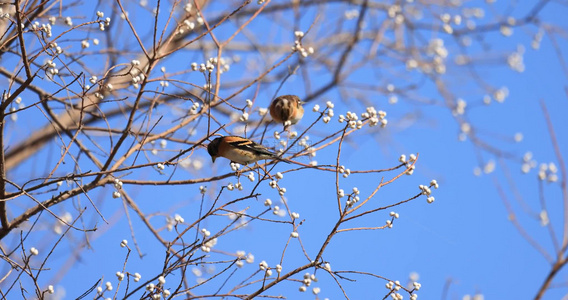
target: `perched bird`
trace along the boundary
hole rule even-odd
[[[206,147],[214,163],[217,157],[224,157],[234,162],[244,165],[264,159],[275,159],[282,160],[275,154],[271,152],[265,147],[254,142],[248,139],[236,136],[225,136],[216,138]]]
[[[302,106],[302,102],[298,96],[292,95],[283,95],[274,99],[271,103],[269,107],[270,114],[275,122],[282,123],[286,126],[298,123],[304,114],[304,109]]]

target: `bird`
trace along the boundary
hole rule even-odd
[[[214,163],[217,157],[225,157],[233,162],[245,165],[264,159],[276,159],[284,161],[274,153],[270,152],[267,148],[248,139],[237,136],[222,136],[214,139],[207,147],[208,152],[212,159],[213,163]]]
[[[298,123],[302,118],[304,114],[304,109],[302,106],[303,103],[298,96],[292,95],[283,95],[274,99],[271,103],[269,107],[269,111],[272,118],[275,122],[284,124],[285,127]]]

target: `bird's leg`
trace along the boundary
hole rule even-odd
[[[288,134],[290,134],[290,130],[289,130],[291,126],[292,125],[290,121],[286,121],[285,123],[284,121],[283,127],[284,125],[283,130],[283,132],[288,132]]]

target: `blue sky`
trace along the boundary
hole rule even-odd
[[[327,100],[334,103],[335,116],[329,124],[318,123],[308,134],[313,142],[342,127],[336,117],[349,111],[364,112],[363,99],[388,113],[389,125],[385,128],[365,126],[344,144],[340,163],[353,170],[381,169],[397,166],[400,154],[420,153],[414,175],[403,177],[382,189],[367,207],[371,208],[392,204],[416,195],[419,191],[418,186],[436,178],[441,187],[433,191],[436,201],[429,205],[424,196],[401,206],[381,211],[354,221],[353,226],[382,226],[393,210],[401,215],[390,229],[341,233],[334,237],[322,259],[330,262],[333,270],[353,270],[372,273],[406,284],[411,273],[418,273],[421,286],[418,299],[442,299],[444,285],[451,280],[446,299],[463,299],[467,295],[481,294],[487,299],[526,299],[534,296],[550,268],[546,260],[524,240],[508,219],[508,213],[497,186],[501,186],[525,231],[549,252],[554,249],[546,228],[527,215],[515,197],[521,196],[532,210],[539,212],[538,164],[554,162],[559,167],[539,101],[546,103],[563,154],[568,147],[566,113],[568,107],[565,72],[556,51],[566,52],[567,45],[562,33],[555,34],[554,44],[546,33],[538,50],[531,48],[531,41],[538,28],[531,25],[514,28],[512,36],[505,37],[497,31],[483,35],[481,44],[477,39],[465,50],[474,59],[477,75],[493,89],[507,87],[509,94],[503,103],[483,104],[483,96],[489,94],[471,76],[467,67],[453,63],[462,50],[452,37],[439,31],[421,33],[425,39],[442,38],[448,51],[445,74],[440,76],[454,97],[463,99],[467,104],[464,116],[476,134],[490,145],[512,155],[512,159],[501,158],[466,139],[459,142],[460,126],[430,79],[416,71],[407,71],[396,55],[382,48],[375,61],[351,74],[347,82],[378,85],[380,89],[371,91],[356,88],[334,89],[307,103],[304,119],[293,128],[300,133],[320,116],[311,109],[316,104],[325,107]],[[96,189],[90,196],[109,223],[101,220],[84,196],[53,208],[53,213],[77,215],[76,207],[88,207],[85,227],[97,226],[99,230],[89,236],[91,249],[82,250],[79,259],[71,259],[76,248],[86,240],[83,234],[72,231],[51,255],[41,285],[54,284],[58,295],[74,299],[102,278],[117,287],[116,272],[123,268],[127,251],[119,245],[124,238],[135,249],[122,201],[111,197],[113,186]],[[314,257],[337,219],[335,174],[308,169],[285,173],[292,165],[279,163],[274,170],[284,172],[284,177],[279,183],[287,189],[285,196],[291,209],[305,220],[298,230],[302,243],[310,257]],[[273,268],[280,260],[291,230],[290,224],[252,222],[249,226],[220,238],[214,249],[232,253],[241,250],[255,254],[255,262],[235,271],[227,283],[236,284],[254,272],[263,259]],[[198,184],[167,186],[125,185],[124,189],[150,218],[153,227],[164,228],[166,218],[179,214],[190,224],[198,215],[202,198]],[[163,267],[165,250],[130,208],[133,228],[144,257],[140,258],[134,249],[128,258],[125,271],[141,273],[144,281],[159,275]],[[125,179],[164,180],[171,175],[174,180],[194,179],[230,173],[228,160],[220,159],[213,165],[204,149],[197,149],[190,158],[204,166],[183,168],[166,167],[162,175],[150,167],[121,174]],[[234,43],[270,45],[293,39],[292,23],[270,15],[253,21]],[[224,55],[242,58],[222,78],[224,84],[249,80],[286,54],[279,51],[260,55],[228,50]],[[189,69],[191,62],[201,62],[214,54],[185,49],[160,63],[172,77],[200,86],[205,82],[200,72],[175,74]],[[330,5],[303,42],[317,46],[311,62],[322,61],[318,55],[335,49],[318,40],[318,34],[329,35],[331,25],[357,6]],[[50,171],[60,155],[60,145],[55,142],[8,174],[18,182]],[[348,275],[357,282],[340,281],[351,299],[380,299],[387,294],[386,280],[357,275]],[[309,85],[301,69],[283,84],[280,94],[293,93],[303,97],[327,82],[330,74],[321,66],[311,69]],[[471,1],[466,7],[486,7],[485,17],[476,21],[480,25],[494,22],[507,13],[516,18],[523,16],[533,7],[532,1],[522,1],[510,12],[506,0],[487,5],[484,1]],[[38,248],[41,253],[31,261],[40,262],[60,237],[51,234],[56,220],[46,213],[26,246]],[[254,85],[232,100],[232,104],[242,107],[246,98],[256,99],[253,109],[267,107],[279,84],[278,80]],[[550,218],[557,236],[561,236],[563,208],[559,182],[543,184]],[[349,191],[356,186],[364,196],[372,192],[383,175],[391,179],[396,173],[354,174],[340,181],[340,188]],[[30,109],[19,113],[18,122],[8,123],[10,143],[25,138],[30,130],[20,125],[22,120],[34,128],[46,124],[39,110]],[[169,129],[191,105],[181,101],[157,106],[152,113],[165,119],[155,130]],[[263,211],[266,197],[280,206],[278,193],[263,181],[258,191],[262,195],[231,207],[236,211],[247,208],[251,214]],[[566,28],[565,6],[554,2],[547,5],[539,16],[543,26]],[[156,143],[157,155],[145,150],[138,163],[164,161],[188,145],[169,141],[162,150]],[[321,287],[320,298],[342,299],[342,293],[332,278],[320,270],[312,287]],[[294,239],[286,249],[284,273],[307,262],[298,241]],[[299,293],[300,282],[288,282],[270,290],[270,294],[282,294],[291,299],[314,299],[311,290]],[[117,26],[110,31],[126,37],[117,41],[117,49],[137,48],[126,26],[116,17]],[[221,187],[238,181],[234,176],[207,184],[203,203],[210,204]],[[506,57],[523,46],[524,73],[516,72],[507,66]],[[337,144],[317,152],[315,159],[319,165],[335,164]],[[242,176],[243,191],[224,192],[221,202],[247,195],[256,183]],[[215,216],[200,225],[216,233],[231,221],[225,216]],[[415,83],[418,89],[399,93],[397,104],[389,104],[388,83],[398,88]],[[320,12],[317,7],[303,12],[298,29],[306,30]],[[525,174],[521,173],[522,158],[529,150],[538,167]],[[148,12],[131,3],[131,14],[142,29]],[[206,294],[216,291],[226,277],[221,276],[195,291]],[[567,293],[563,287],[549,290],[544,299],[559,299]],[[100,8],[86,7],[90,14],[73,7],[71,12],[91,19]],[[226,39],[236,27],[233,23],[217,31],[219,40]],[[172,82],[165,92],[174,94],[192,86]],[[85,59],[96,75],[100,76],[101,67],[95,56]],[[421,22],[428,24],[441,9],[434,5]],[[202,138],[207,130],[203,119],[191,140]],[[58,176],[74,171],[72,160],[68,157]],[[476,176],[475,168],[483,169],[493,161],[496,170]],[[9,206],[15,213],[24,209],[30,199]],[[366,20],[371,27],[385,16],[371,14]],[[367,58],[353,54],[347,62],[353,66]],[[295,57],[274,71],[281,72],[295,65]],[[167,287],[173,288],[180,273],[167,277]],[[273,145],[272,132],[280,128],[269,128],[265,145]],[[212,4],[208,9],[215,15],[226,8]],[[187,139],[189,126],[172,137]],[[190,284],[197,282],[191,266],[187,273]],[[133,49],[130,57],[120,57],[119,63],[127,63],[136,56]],[[67,43],[73,51],[82,51],[72,39]],[[176,234],[162,230],[163,238],[171,240]],[[223,253],[211,253],[211,259],[226,259]],[[221,96],[226,97],[238,88],[226,88]],[[121,127],[125,119],[117,118],[111,124]],[[230,119],[219,112],[218,118],[225,123]],[[516,143],[513,136],[522,132],[522,140]],[[237,123],[228,127],[232,132],[242,124]],[[109,143],[97,136],[104,149]],[[14,243],[18,238],[15,231],[9,239]],[[95,166],[82,164],[83,172]],[[195,236],[195,230],[187,233],[189,240]],[[208,265],[197,267],[206,274]],[[154,79],[162,76],[158,66]],[[117,298],[125,292],[123,282]],[[518,192],[512,189],[508,182],[514,182]],[[310,159],[303,157],[298,160],[307,164]],[[279,219],[269,211],[267,218]],[[448,9],[452,15],[462,9]],[[293,278],[301,281],[303,272]],[[53,89],[47,81],[40,84]],[[355,19],[345,27],[354,26]]]

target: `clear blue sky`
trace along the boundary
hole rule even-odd
[[[467,73],[467,68],[453,63],[460,50],[451,36],[439,32],[449,52],[446,74],[442,77],[456,97],[463,98],[467,103],[465,116],[479,136],[501,150],[514,154],[515,159],[502,159],[472,144],[470,140],[458,142],[459,126],[432,83],[427,82],[412,93],[435,104],[418,103],[415,97],[398,96],[398,104],[389,104],[386,95],[373,94],[373,106],[388,112],[389,125],[383,129],[366,127],[345,144],[340,163],[352,169],[380,169],[395,166],[401,154],[420,153],[415,175],[406,176],[381,190],[369,205],[376,207],[401,201],[419,192],[418,186],[436,178],[441,187],[433,192],[436,201],[429,205],[423,197],[402,206],[376,213],[355,222],[353,226],[381,226],[388,219],[390,210],[400,214],[392,229],[342,233],[335,237],[323,259],[331,262],[332,270],[354,270],[374,273],[406,284],[410,274],[416,272],[422,285],[418,299],[441,299],[446,280],[452,280],[446,299],[461,299],[466,295],[482,294],[487,299],[528,299],[534,296],[550,268],[545,259],[525,241],[507,218],[507,211],[494,183],[501,185],[524,229],[549,252],[553,249],[548,231],[523,211],[508,184],[508,171],[520,194],[533,210],[539,211],[537,169],[521,175],[521,158],[529,150],[538,164],[553,162],[558,166],[539,101],[545,101],[554,125],[562,153],[568,153],[566,76],[550,39],[545,35],[538,51],[530,47],[535,26],[515,28],[512,36],[504,37],[498,32],[484,35],[484,44],[491,48],[485,53],[476,41],[469,51],[476,60],[479,76],[494,87],[507,87],[509,95],[503,103],[483,104],[483,92]],[[122,201],[111,198],[112,186],[92,195],[109,224],[96,219],[85,222],[100,229],[89,238],[93,249],[85,250],[72,266],[66,263],[78,244],[84,243],[84,236],[76,232],[53,252],[46,278],[53,278],[60,269],[65,276],[56,282],[56,290],[70,299],[79,296],[101,277],[117,286],[115,273],[122,270],[126,252],[118,243],[125,238],[133,248],[128,222],[123,215]],[[312,258],[337,219],[335,175],[310,170],[286,174],[280,183],[287,189],[286,197],[292,211],[298,212],[305,223],[298,230],[307,251]],[[214,248],[229,252],[243,250],[254,253],[255,263],[237,271],[230,282],[238,282],[257,268],[263,259],[272,267],[279,262],[291,228],[280,224],[254,223],[221,239]],[[201,197],[198,184],[181,186],[127,186],[126,190],[146,213],[180,214],[189,222],[197,215]],[[133,250],[126,266],[127,271],[141,273],[143,281],[157,274],[163,266],[165,250],[145,228],[142,222],[130,211],[137,238],[146,257],[140,258]],[[361,113],[365,107],[356,103],[354,95],[341,102],[337,89],[306,104],[306,116],[296,127],[300,132],[319,116],[310,110],[316,104],[323,106],[328,99],[335,103],[335,118],[328,124],[317,124],[309,135],[315,138],[341,128],[336,117],[350,110]],[[393,60],[384,59],[384,70],[362,69],[348,79],[352,82],[367,82],[377,80],[400,87],[420,76],[415,74],[403,75],[404,65],[388,69]],[[350,275],[356,282],[340,281],[352,299],[381,299],[387,293],[384,280],[357,275]],[[230,172],[227,160],[219,159],[213,167],[205,150],[199,149],[191,159],[201,159],[206,168],[199,170],[177,170],[173,179],[196,178]],[[559,182],[544,184],[550,219],[559,237],[562,229],[562,207]],[[340,179],[340,187],[347,191],[356,186],[364,196],[372,191],[380,179],[379,175],[352,175],[347,179]],[[566,29],[565,6],[551,2],[541,13],[541,22]],[[343,297],[333,280],[322,272],[312,287],[321,287],[320,298],[339,299]],[[250,212],[261,212],[265,198],[277,199],[278,195],[263,182],[258,200],[250,200],[236,210],[250,206]],[[286,251],[285,272],[306,261],[294,239]],[[312,292],[298,293],[299,282],[290,282],[274,289],[292,299],[314,299]],[[517,73],[506,66],[505,57],[523,46],[524,72]],[[496,1],[477,24],[490,23],[509,8],[507,1]],[[294,75],[283,85],[281,93],[306,94],[302,77]],[[192,61],[201,62],[204,58],[187,54],[183,64],[173,59],[163,63],[168,72],[187,69]],[[248,27],[259,43],[264,41],[259,33],[277,31],[267,25],[267,19],[259,18]],[[333,146],[317,153],[316,159],[319,164],[334,164],[337,148]],[[161,177],[152,169],[135,173],[135,179],[164,179],[174,170],[167,166]],[[32,239],[43,255],[56,243],[56,238],[39,236]],[[236,181],[234,177],[207,184],[206,204],[221,186]],[[243,72],[259,72],[249,66],[236,64],[225,75],[234,81]],[[277,85],[261,89],[256,105],[265,108]],[[525,16],[534,1],[518,1],[511,15],[515,17]],[[228,222],[226,216],[202,224],[212,232],[220,229]],[[565,287],[548,291],[544,299],[559,299],[567,293]],[[166,159],[182,147],[169,142],[167,148],[157,156]],[[497,165],[492,173],[475,176],[475,167],[483,168],[492,161]],[[243,177],[244,192],[232,191],[232,198],[243,196],[255,185]],[[300,28],[305,30],[312,22],[315,11],[309,11],[302,20]],[[254,85],[236,100],[241,105],[246,97],[252,98],[256,90]],[[196,73],[183,78],[198,85],[203,84],[203,78]],[[325,22],[344,13],[344,7],[339,7],[320,22]],[[557,35],[556,43],[563,54],[568,49],[566,40]],[[165,226],[164,215],[158,215],[152,221],[155,227]],[[36,162],[30,161],[12,174],[22,174]],[[53,210],[61,215],[73,206],[69,203]],[[59,147],[52,147],[41,155],[59,155]],[[325,80],[323,75],[311,83],[314,90]],[[170,107],[157,107],[156,113],[167,115]],[[293,165],[279,164],[275,170],[283,172]],[[476,1],[466,5],[486,7],[485,1]],[[217,284],[196,291],[215,292]],[[516,133],[522,133],[522,142],[513,142]],[[314,34],[325,31],[325,27],[316,26]],[[167,92],[179,92],[172,83]],[[190,284],[197,279],[188,271]],[[91,208],[84,197],[81,205]],[[375,15],[366,20],[372,25]],[[140,9],[131,13],[145,15]],[[559,280],[567,275],[562,271]],[[47,226],[40,229],[51,232]]]

